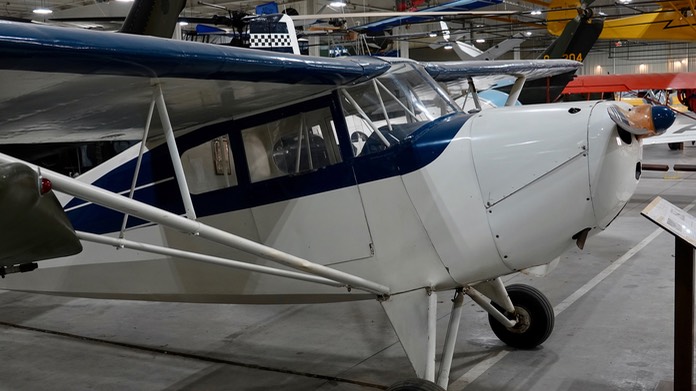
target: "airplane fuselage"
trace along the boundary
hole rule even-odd
[[[384,284],[395,293],[425,287],[443,291],[550,262],[574,244],[584,229],[592,234],[605,228],[630,198],[640,175],[641,143],[631,136],[622,140],[608,115],[605,102],[583,102],[491,109],[472,115],[461,113],[432,81],[420,80],[422,71],[409,63],[380,77],[375,81],[259,114],[200,127],[176,138],[198,221],[306,259]],[[329,287],[139,251],[86,243],[80,255],[41,262],[39,270],[2,281],[2,288],[86,297],[197,302],[251,303],[320,302],[374,298],[372,294]],[[159,142],[148,143],[133,198],[178,214],[185,212],[165,143]],[[190,235],[131,217],[127,221],[124,238],[178,249],[266,265],[269,261]],[[118,237],[124,215],[83,200],[64,198],[65,208],[76,230]],[[129,193],[140,146],[136,145],[84,175],[80,179],[117,193]]]
[[[252,183],[247,162],[241,132],[235,132],[235,121],[190,133],[177,141],[184,158],[207,160],[207,168],[213,170],[214,154],[209,142],[228,130],[237,183],[230,186],[203,180],[192,199],[202,222],[307,259],[380,282],[397,292],[427,286],[437,289],[449,289],[550,262],[575,243],[574,235],[589,227],[592,233],[606,227],[628,200],[637,182],[636,167],[640,160],[640,144],[635,140],[629,145],[620,140],[603,104],[585,102],[524,108],[500,108],[472,115],[453,113],[425,125],[409,141],[373,154],[341,157],[342,161],[295,175],[284,175]],[[373,296],[168,257],[86,243],[82,255],[42,262],[40,270],[4,282],[5,288],[92,297],[203,302],[270,303],[352,300]],[[125,238],[261,264],[268,262],[230,248],[131,218]],[[135,198],[154,202],[166,210],[183,212],[171,170],[155,163],[165,146],[151,147]],[[75,199],[65,206],[76,230],[117,235],[124,215]],[[128,191],[138,146],[91,172],[88,178],[100,177],[96,183],[116,192]],[[347,130],[335,117],[338,139],[347,144]],[[322,99],[337,104],[337,95]],[[204,144],[204,154],[194,149]],[[198,172],[192,179],[210,174]]]

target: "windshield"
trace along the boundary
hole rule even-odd
[[[424,124],[442,116],[459,111],[452,101],[422,69],[419,65],[411,63],[393,64],[389,72],[371,81],[354,87],[341,90],[344,113],[351,136],[355,156],[381,151],[399,143]]]

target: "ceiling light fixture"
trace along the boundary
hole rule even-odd
[[[528,37],[532,35],[532,32],[531,31],[527,31],[523,34]]]
[[[179,24],[179,26],[187,26],[189,23],[185,21],[181,21],[177,24]]]
[[[336,7],[341,8],[346,6],[347,5],[345,1],[343,0],[335,0],[328,4],[332,7]]]
[[[431,32],[427,35],[431,38],[433,38],[437,36],[437,33],[435,32]]]
[[[486,42],[486,40],[482,38],[478,38],[480,39],[476,39],[477,44],[478,43],[482,43]]]
[[[453,49],[453,47],[451,43],[448,43],[444,45],[444,49],[449,50]]]
[[[43,15],[45,15],[53,13],[53,11],[49,9],[40,7],[35,9],[32,12],[36,14]]]
[[[541,10],[533,10],[532,12],[531,10],[531,15],[541,15],[542,11],[541,13]]]

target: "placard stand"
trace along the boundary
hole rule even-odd
[[[674,382],[662,381],[658,384],[656,391],[691,391],[696,389],[693,382],[694,326],[694,248],[696,248],[696,219],[683,210],[666,201],[660,197],[657,197],[640,213],[670,233],[675,236],[675,300],[674,309],[675,313],[674,328]]]

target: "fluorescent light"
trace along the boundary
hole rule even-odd
[[[532,12],[531,10],[531,15],[541,15],[542,11],[541,13],[541,10],[533,10]]]
[[[44,15],[51,14],[53,11],[49,9],[45,8],[37,8],[32,11],[32,12],[36,14]]]
[[[481,38],[477,39],[476,40],[477,43],[482,43],[486,42],[486,40]]]
[[[432,38],[433,38],[437,36],[437,33],[435,32],[431,32],[427,35]]]
[[[185,21],[180,21],[178,24],[181,26],[187,26],[189,23]]]
[[[444,49],[449,50],[453,49],[453,47],[451,43],[446,43],[448,44],[444,45]]]
[[[345,1],[339,0],[335,1],[332,1],[329,5],[332,7],[344,7],[347,5]]]
[[[532,35],[532,32],[531,31],[527,31],[523,34],[528,37]]]
[[[135,0],[115,0],[118,2],[132,2]]]

